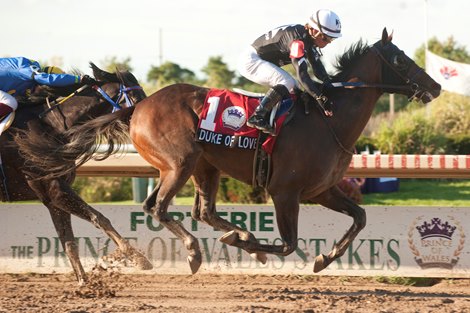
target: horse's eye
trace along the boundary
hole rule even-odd
[[[392,61],[393,65],[399,70],[403,70],[405,69],[407,65],[406,59],[403,54],[400,54],[393,56]]]

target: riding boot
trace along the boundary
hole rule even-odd
[[[283,99],[283,94],[289,93],[286,87],[282,85],[276,85],[267,92],[265,96],[260,102],[253,115],[248,119],[247,124],[249,127],[253,127],[258,129],[273,136],[277,136],[276,135],[275,129],[270,125],[268,120],[268,116],[272,108],[279,102]]]

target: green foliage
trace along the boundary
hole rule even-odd
[[[368,136],[362,135],[358,140],[355,145],[355,147],[357,151],[357,153],[359,153],[363,151],[368,151],[371,153],[376,150],[378,150],[375,139],[372,138]]]
[[[373,116],[374,116],[383,112],[390,112],[390,95],[388,94],[383,94],[378,100],[373,112]],[[405,109],[409,102],[407,97],[403,95],[395,94],[394,97],[394,112],[398,112],[403,110],[404,109]]]
[[[433,124],[430,119],[426,118],[424,111],[412,111],[408,110],[400,115],[391,125],[383,124],[377,132],[376,140],[377,146],[382,153],[397,154],[435,154],[444,153],[446,146],[446,139],[439,129],[435,129]]]
[[[465,135],[464,134],[460,135],[450,136],[448,138],[448,148],[446,152],[449,154],[466,155],[470,155],[470,134]]]
[[[399,184],[399,192],[383,193],[372,193],[363,195],[363,205],[404,206],[416,205],[423,206],[441,206],[464,207],[470,206],[470,180],[457,180],[435,179],[400,179]]]
[[[132,199],[132,182],[131,178],[101,177],[78,177],[73,184],[73,189],[87,202],[95,202],[118,201],[128,200]]]
[[[147,79],[152,82],[156,82],[158,87],[160,88],[176,83],[186,83],[197,84],[198,82],[194,72],[188,69],[182,68],[177,64],[170,62],[166,62],[159,66],[152,66],[150,70],[147,75]]]
[[[233,85],[233,81],[235,77],[235,73],[228,68],[227,64],[223,61],[221,56],[214,57],[210,57],[206,66],[201,71],[207,75],[207,79],[204,85],[213,88],[231,88]]]
[[[267,200],[267,195],[263,188],[258,187],[254,188],[251,186],[241,182],[235,179],[227,177],[223,177],[220,181],[220,184],[217,196],[218,201],[234,203],[265,203]]]
[[[450,136],[466,135],[470,135],[470,98],[465,96],[447,92],[443,92],[440,97],[439,97],[431,103],[431,115],[435,123],[435,127]]]
[[[234,87],[240,88],[249,91],[259,93],[266,93],[268,89],[268,87],[257,84],[249,80],[242,76],[237,76],[235,79]]]
[[[133,69],[130,64],[131,60],[130,56],[126,58],[121,61],[118,60],[116,56],[111,56],[113,57],[107,57],[101,62],[104,69],[105,70],[112,73],[116,72],[116,69],[120,71],[133,71]]]
[[[466,49],[466,47],[458,44],[458,42],[451,36],[441,43],[436,37],[434,37],[428,40],[428,49],[435,54],[450,60],[462,63],[470,63],[470,55]],[[417,65],[423,68],[425,67],[425,46],[423,43],[415,52],[414,59]]]
[[[182,188],[177,194],[176,196],[179,197],[193,197],[194,195],[194,185],[192,181],[190,180],[188,180],[184,186]]]

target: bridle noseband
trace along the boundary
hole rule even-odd
[[[91,86],[85,85],[81,87],[68,96],[64,98],[59,101],[54,101],[53,105],[52,105],[47,109],[39,114],[39,118],[41,119],[50,112],[57,108],[67,100],[83,91],[84,90],[89,87],[96,91],[109,103],[113,106],[113,112],[122,108],[119,104],[124,96],[124,100],[125,98],[127,108],[134,105],[134,103],[128,93],[133,90],[142,90],[142,87],[137,85],[135,86],[127,87],[122,83],[120,83],[119,88],[119,92],[115,101],[100,87],[96,85]]]
[[[123,84],[121,83],[119,87],[119,92],[116,98],[116,100],[114,100],[100,87],[96,85],[92,86],[92,88],[96,91],[109,103],[113,106],[113,112],[122,109],[121,105],[119,104],[124,96],[127,108],[134,105],[133,101],[129,97],[128,93],[133,90],[142,90],[142,86],[135,86],[127,87]]]
[[[407,75],[407,77],[392,64],[390,62],[386,57],[382,54],[380,49],[376,47],[377,43],[371,47],[371,50],[379,56],[386,68],[390,70],[405,83],[402,85],[378,84],[375,86],[383,89],[396,90],[409,90],[414,93],[407,99],[410,101],[417,97],[418,93],[422,91],[419,84],[415,81],[415,77],[425,71],[417,65],[415,71],[412,75]],[[408,67],[405,70],[409,71],[410,64],[406,66]],[[382,81],[384,81],[384,76],[383,78],[384,73],[382,73]],[[409,74],[409,72],[405,73]]]

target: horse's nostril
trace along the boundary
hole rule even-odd
[[[439,89],[440,90],[441,89],[441,85],[437,83],[433,83],[432,88],[435,89]]]

